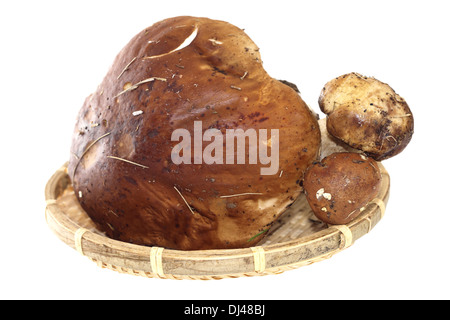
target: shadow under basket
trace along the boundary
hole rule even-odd
[[[390,178],[384,167],[379,163],[382,176],[381,187],[378,196],[367,205],[358,218],[346,225],[328,225],[316,219],[303,194],[293,204],[275,223],[263,240],[256,247],[236,249],[184,251],[137,245],[111,239],[96,229],[95,225],[80,206],[67,176],[67,163],[56,171],[47,183],[45,190],[46,204],[46,221],[50,228],[62,241],[102,267],[119,272],[151,278],[206,280],[278,274],[327,259],[352,245],[357,239],[370,232],[383,216],[389,196]]]

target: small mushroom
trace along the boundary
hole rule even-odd
[[[399,154],[408,144],[412,137],[414,129],[414,121],[412,113],[406,101],[395,92],[389,85],[371,77],[366,77],[356,73],[349,73],[336,78],[330,81],[324,86],[319,99],[319,105],[321,109],[327,116],[327,129],[330,134],[353,148],[361,150],[379,162]]]
[[[303,184],[307,200],[317,218],[328,224],[347,224],[357,217],[366,205],[375,198],[379,190],[381,181],[381,174],[376,161],[359,153],[342,152],[340,153],[334,153],[326,157],[321,161],[310,166],[306,172]]]

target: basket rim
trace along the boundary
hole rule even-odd
[[[70,183],[67,171],[68,161],[50,177],[45,187],[45,196],[46,204],[45,215],[46,221],[51,230],[65,243],[96,263],[101,267],[120,272],[143,276],[150,278],[181,279],[198,279],[205,280],[276,274],[327,259],[350,246],[358,239],[371,231],[384,215],[385,207],[389,198],[390,184],[390,178],[389,174],[382,164],[378,163],[382,177],[382,181],[380,191],[374,200],[370,202],[358,217],[347,225],[331,226],[310,235],[287,241],[248,248],[228,249],[193,250],[187,251],[145,246],[123,242],[106,237],[83,228],[66,216],[57,203],[57,198]],[[223,264],[233,266],[229,269],[223,270],[219,267]],[[295,255],[290,259],[282,255]],[[314,252],[305,255],[308,251],[314,248]],[[325,249],[320,245],[326,243]]]

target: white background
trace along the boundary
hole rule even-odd
[[[2,1],[0,5],[0,67],[1,137],[0,298],[5,299],[401,299],[450,299],[449,244],[449,180],[447,150],[448,141],[450,49],[448,45],[450,25],[445,1],[239,1],[90,1]],[[274,276],[207,281],[182,281],[150,279],[120,274],[100,268],[59,241],[46,225],[44,217],[44,187],[47,180],[68,158],[72,131],[76,115],[86,96],[96,89],[119,50],[139,31],[162,19],[180,15],[192,15],[224,20],[243,28],[260,48],[265,68],[273,77],[297,83],[304,100],[319,112],[317,101],[322,86],[334,77],[354,71],[377,78],[391,85],[409,104],[415,117],[415,135],[405,152],[383,163],[391,175],[391,195],[385,217],[373,230],[348,249],[326,261]]]

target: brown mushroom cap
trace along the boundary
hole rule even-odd
[[[330,134],[354,148],[361,150],[378,161],[384,160],[399,154],[408,144],[412,138],[414,127],[414,121],[412,113],[406,101],[401,97],[388,85],[374,78],[366,77],[356,73],[350,73],[329,81],[324,87],[319,98],[319,105],[321,109],[327,116],[327,128]]]
[[[194,249],[230,248],[252,246],[262,238],[271,225],[302,192],[300,182],[307,167],[317,158],[320,145],[320,133],[317,120],[298,94],[291,88],[269,76],[262,67],[259,49],[241,29],[226,22],[194,17],[177,17],[159,22],[137,34],[118,55],[97,91],[87,98],[79,113],[73,136],[69,169],[80,204],[97,225],[110,237],[132,243],[187,250]],[[216,129],[224,135],[228,129],[242,129],[267,130],[269,138],[273,129],[279,130],[279,169],[274,175],[261,175],[261,168],[269,165],[249,163],[247,150],[245,164],[173,163],[170,154],[179,141],[171,141],[172,132],[182,127],[194,138],[194,121],[201,121],[203,133],[207,129]],[[204,141],[203,148],[210,144]]]
[[[320,162],[315,163],[305,172],[304,187],[307,200],[316,216],[321,220],[329,224],[347,224],[358,216],[362,208],[369,202],[374,199],[379,190],[381,181],[381,174],[376,161],[359,153],[342,152],[340,153],[334,153],[326,157]]]

